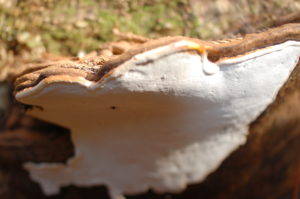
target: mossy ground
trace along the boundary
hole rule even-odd
[[[123,32],[130,32],[149,37],[156,37],[168,35],[183,35],[205,39],[222,38],[231,33],[234,34],[250,32],[262,27],[271,27],[273,21],[285,14],[300,10],[300,0],[278,0],[270,1],[248,0],[238,0],[234,1],[224,0],[112,0],[31,0],[24,1],[12,0],[0,0],[0,68],[14,63],[16,58],[28,61],[38,59],[45,52],[58,55],[70,55],[75,56],[81,51],[88,52],[99,49],[102,43],[116,39],[112,33],[112,28],[117,28]]]

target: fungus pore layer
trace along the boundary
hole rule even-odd
[[[16,97],[19,102],[43,107],[40,109],[33,109],[29,112],[36,117],[70,128],[75,149],[75,155],[66,164],[56,163],[25,163],[24,167],[29,171],[32,179],[40,184],[44,192],[48,195],[56,194],[62,186],[72,185],[83,186],[106,185],[112,198],[121,198],[123,194],[137,194],[151,189],[157,192],[181,192],[188,184],[200,182],[216,169],[227,156],[245,142],[248,131],[248,125],[270,104],[298,62],[300,54],[300,42],[289,41],[232,58],[227,58],[215,63],[209,61],[205,54],[199,54],[186,51],[174,51],[175,47],[192,45],[193,41],[179,41],[138,54],[117,67],[101,81],[93,82],[79,76],[57,75],[47,77],[36,85],[17,92]]]

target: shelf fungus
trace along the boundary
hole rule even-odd
[[[299,61],[300,51],[300,24],[289,24],[264,32],[246,35],[242,38],[225,41],[205,41],[183,37],[168,37],[144,42],[118,55],[89,57],[76,60],[49,62],[26,70],[15,80],[15,96],[20,103],[33,106],[27,112],[38,118],[61,125],[70,129],[76,154],[65,163],[38,163],[28,162],[23,165],[33,180],[39,183],[46,195],[58,194],[61,187],[69,185],[84,186],[106,185],[112,198],[121,198],[126,194],[137,194],[151,190],[160,193],[168,192],[177,193],[184,190],[187,185],[200,182],[213,172],[230,153],[246,142],[249,124],[257,118],[274,100],[279,90],[287,80]]]

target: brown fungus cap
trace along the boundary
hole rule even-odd
[[[265,32],[249,34],[242,38],[233,39],[208,42],[184,37],[168,37],[155,40],[145,40],[144,43],[135,43],[133,48],[126,50],[123,49],[119,50],[117,42],[112,44],[107,48],[111,51],[117,51],[116,55],[106,56],[102,55],[90,57],[88,55],[86,58],[74,60],[62,60],[45,63],[27,65],[25,69],[20,70],[19,74],[15,74],[14,76],[19,76],[15,82],[15,90],[18,91],[22,90],[28,87],[32,87],[45,78],[49,76],[66,74],[69,76],[79,76],[92,81],[99,81],[108,73],[112,70],[137,54],[165,45],[182,40],[190,40],[197,43],[204,48],[208,55],[208,59],[215,61],[232,57],[240,56],[256,50],[264,48],[290,40],[299,41],[300,39],[300,24],[288,24],[286,25],[271,29]]]

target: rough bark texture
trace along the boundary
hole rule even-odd
[[[204,198],[225,199],[237,198],[250,199],[270,198],[274,199],[299,198],[298,193],[300,182],[300,61],[288,81],[281,89],[274,103],[269,106],[250,126],[247,143],[231,154],[214,173],[208,176],[204,182],[190,186],[181,194],[156,194],[150,191],[148,193],[135,196],[127,196],[128,199],[200,199]],[[48,197],[44,195],[37,184],[30,180],[27,172],[22,168],[22,164],[27,161],[40,162],[64,162],[73,155],[74,150],[70,138],[70,132],[66,129],[38,120],[26,115],[24,110],[31,107],[25,107],[15,102],[10,91],[8,108],[0,114],[5,116],[0,121],[0,199],[44,199],[48,198],[55,199],[77,199],[86,198],[90,199],[109,198],[105,186],[86,188],[81,188],[73,186],[64,187],[59,195]]]

